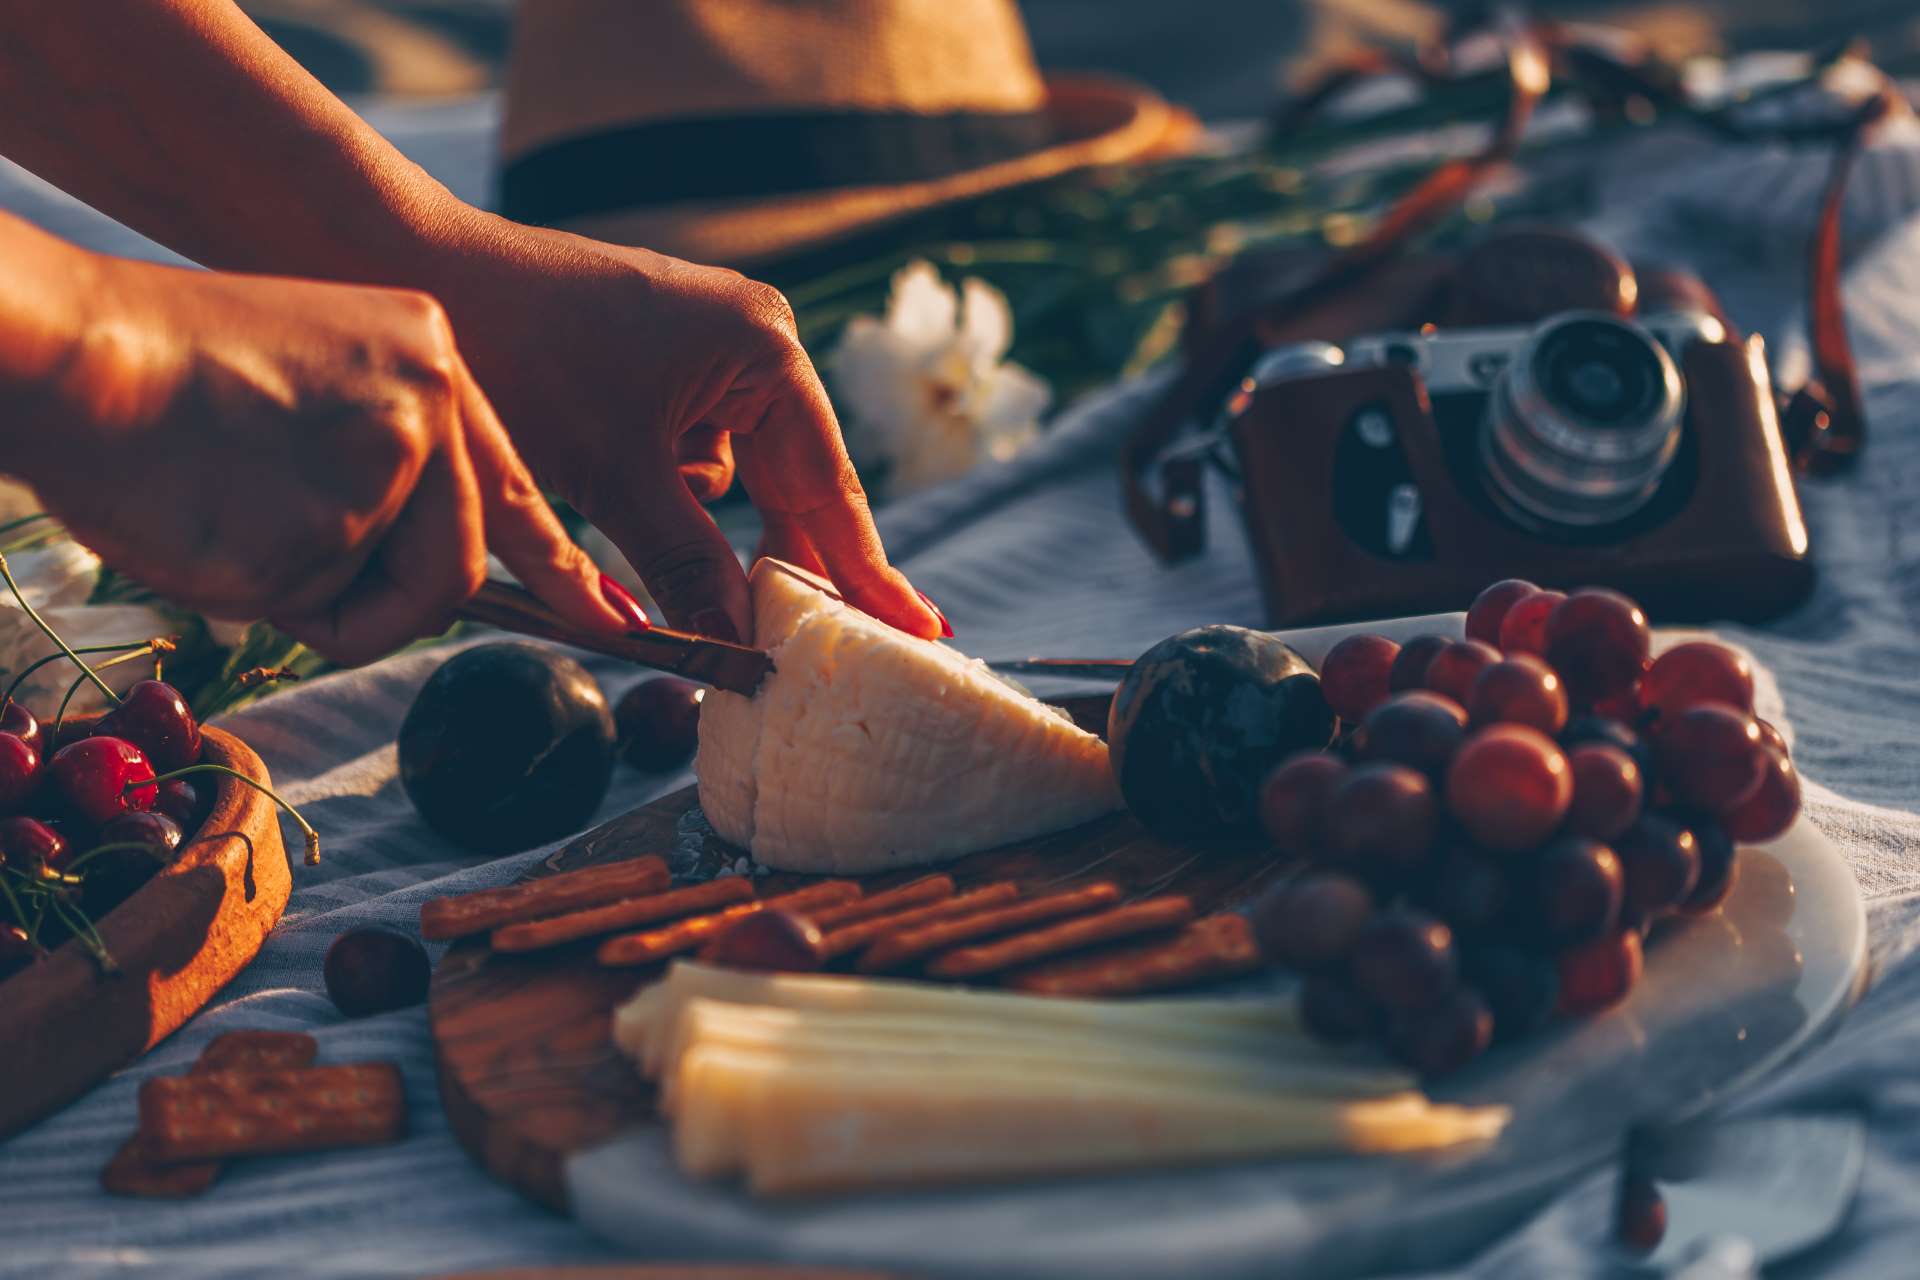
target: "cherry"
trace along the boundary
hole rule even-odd
[[[1567,597],[1561,592],[1542,590],[1522,597],[1513,604],[1501,621],[1498,646],[1506,654],[1525,653],[1541,656],[1545,654],[1547,639],[1546,632],[1549,617]]]
[[[1262,783],[1256,803],[1261,824],[1277,851],[1298,856],[1314,856],[1320,852],[1325,842],[1327,805],[1333,790],[1348,772],[1348,766],[1335,755],[1307,749],[1281,762]]]
[[[1454,642],[1448,637],[1436,634],[1424,634],[1412,638],[1402,645],[1391,666],[1388,681],[1389,693],[1416,690],[1424,688],[1430,665],[1440,652]]]
[[[42,774],[41,761],[38,751],[26,741],[10,734],[0,733],[0,812],[16,811],[24,806],[38,788]]]
[[[121,815],[103,826],[91,849],[76,864],[83,879],[82,904],[89,915],[97,919],[126,899],[164,865],[170,862],[184,837],[180,826],[162,813],[133,811]]]
[[[1575,592],[1554,609],[1547,622],[1544,656],[1559,673],[1574,703],[1588,706],[1633,692],[1647,669],[1651,638],[1646,616],[1630,598],[1612,590],[1590,588]]]
[[[174,819],[160,812],[131,811],[114,818],[101,828],[95,841],[97,845],[128,843],[145,846],[154,860],[164,863],[168,861],[184,839],[183,829]]]
[[[44,755],[46,751],[46,738],[41,724],[29,709],[17,700],[9,698],[0,710],[0,733],[10,734],[26,742]]]
[[[364,925],[340,934],[327,950],[323,971],[327,992],[337,1009],[347,1017],[356,1018],[420,1004],[426,997],[432,965],[418,940],[389,928]]]
[[[185,700],[173,686],[158,680],[141,680],[125,691],[119,704],[105,714],[95,726],[91,736],[119,737],[141,749],[157,772],[169,772],[198,762],[201,749],[201,730]]]
[[[1387,638],[1372,634],[1356,634],[1343,639],[1328,652],[1321,665],[1320,676],[1323,697],[1341,720],[1349,724],[1357,724],[1376,706],[1388,697],[1390,676],[1401,647]]]
[[[144,754],[136,745],[113,736],[83,738],[58,750],[47,765],[48,779],[66,810],[94,825],[102,825],[124,812],[154,808],[158,787],[136,785],[153,781],[155,772]]]
[[[1483,669],[1473,681],[1465,704],[1470,714],[1470,723],[1476,728],[1497,723],[1522,724],[1550,736],[1560,733],[1568,718],[1568,698],[1557,673],[1542,660],[1529,654],[1517,654]]]
[[[155,809],[170,818],[184,830],[196,829],[202,821],[201,795],[190,781],[184,778],[174,778],[159,783]]]
[[[1521,579],[1507,579],[1495,583],[1484,589],[1474,600],[1467,613],[1464,632],[1468,638],[1499,647],[1502,624],[1512,607],[1522,599],[1541,591],[1537,585]]]
[[[15,816],[0,820],[0,866],[8,866],[29,874],[36,874],[42,868],[57,870],[66,863],[69,844],[50,824],[31,817]]]
[[[614,714],[619,752],[628,763],[644,771],[659,772],[679,767],[692,755],[697,744],[698,719],[706,688],[695,682],[677,677],[662,676],[649,679],[628,690],[617,703]]]

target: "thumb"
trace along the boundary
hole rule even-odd
[[[688,488],[675,467],[668,465],[622,509],[595,521],[629,560],[672,626],[723,640],[745,643],[752,639],[751,615],[746,576],[732,548],[707,511]]]

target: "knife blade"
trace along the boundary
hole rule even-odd
[[[460,617],[516,633],[549,640],[672,673],[722,689],[751,696],[774,667],[770,656],[762,650],[662,627],[616,635],[584,631],[564,619],[522,588],[491,579],[458,611]]]

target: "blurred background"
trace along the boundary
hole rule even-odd
[[[1435,28],[1445,14],[1468,15],[1485,4],[1394,0],[1022,0],[1041,65],[1121,72],[1149,82],[1170,98],[1214,119],[1260,114],[1290,73],[1357,41],[1416,36]],[[428,98],[472,93],[495,84],[506,48],[515,0],[243,0],[253,17],[332,88],[344,93],[381,93]],[[1532,10],[1560,17],[1600,20],[1642,32],[1668,56],[1814,46],[1851,37],[1869,41],[1879,66],[1896,74],[1920,71],[1920,7],[1907,0],[1700,0],[1689,3],[1642,3],[1601,0],[1541,0]]]

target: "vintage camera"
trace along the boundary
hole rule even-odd
[[[1461,608],[1488,582],[1512,575],[1555,586],[1606,584],[1628,592],[1666,619],[1764,618],[1803,599],[1813,583],[1805,527],[1792,481],[1762,343],[1733,333],[1703,288],[1662,289],[1659,308],[1633,314],[1631,275],[1621,289],[1630,305],[1551,311],[1554,289],[1536,289],[1545,316],[1530,323],[1381,330],[1335,341],[1286,341],[1267,347],[1226,398],[1215,427],[1232,445],[1234,472],[1273,624],[1288,625]]]

